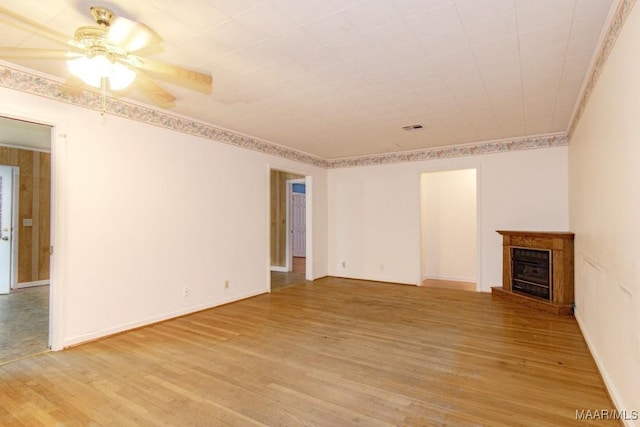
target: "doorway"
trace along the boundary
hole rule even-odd
[[[0,338],[0,364],[46,351],[50,348],[50,270],[51,220],[51,127],[9,118],[0,118],[0,173],[2,190],[0,209]]]
[[[14,197],[15,191],[14,168],[10,166],[0,165],[0,295],[7,295],[13,287],[14,282],[15,260],[15,240],[13,236],[15,214],[14,209],[15,202]]]
[[[305,179],[287,180],[287,198],[289,206],[287,210],[288,216],[287,220],[290,239],[287,245],[287,257],[290,258],[290,267],[289,271],[295,273],[306,273],[306,183]]]
[[[420,183],[421,259],[421,274],[420,285],[427,286],[474,291],[478,289],[478,240],[477,181],[477,169],[467,169],[440,171],[421,174]]]
[[[308,194],[310,178],[298,173],[280,170],[270,169],[270,291],[308,280],[310,273],[309,269],[310,261],[308,248],[310,237],[307,229],[310,225],[308,207],[309,203]]]

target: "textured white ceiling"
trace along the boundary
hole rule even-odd
[[[85,0],[4,0],[3,6],[71,36],[77,26],[93,24],[88,11],[91,5],[106,5],[123,16],[148,24],[164,38],[165,51],[152,57],[213,74],[214,90],[209,96],[162,83],[179,98],[173,111],[217,125],[329,159],[566,131],[588,67],[612,6],[612,0],[164,0],[92,2]],[[60,48],[52,42],[0,22],[0,46]],[[66,79],[69,74],[61,60],[6,60]],[[406,133],[401,126],[422,123],[425,129]],[[145,101],[133,90],[126,97]]]

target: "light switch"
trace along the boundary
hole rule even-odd
[[[23,226],[26,227],[31,227],[33,224],[33,220],[30,218],[24,218],[23,221]]]

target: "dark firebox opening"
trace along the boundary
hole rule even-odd
[[[547,300],[551,300],[551,251],[523,248],[511,248],[512,272],[513,279],[512,284],[513,291]]]

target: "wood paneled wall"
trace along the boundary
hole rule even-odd
[[[304,176],[285,172],[272,170],[270,180],[271,187],[270,196],[270,224],[271,236],[270,240],[271,248],[271,266],[285,267],[286,263],[286,237],[287,233],[286,224],[286,181],[293,179],[304,179]]]
[[[19,181],[18,244],[18,283],[32,282],[49,279],[50,216],[51,174],[50,154],[46,153],[0,146],[0,165],[17,166],[20,172]],[[32,226],[23,226],[23,220],[32,218]]]

